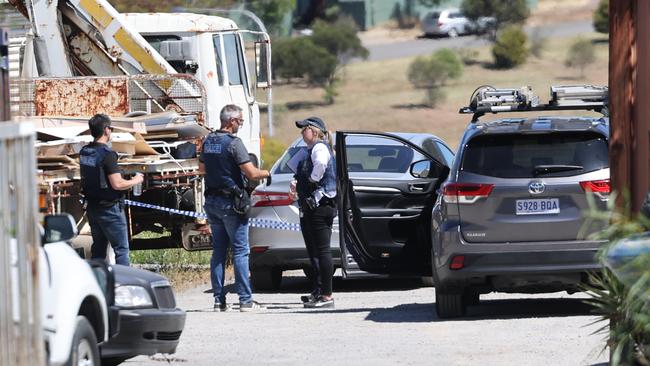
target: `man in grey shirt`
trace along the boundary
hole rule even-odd
[[[227,311],[229,307],[226,302],[226,292],[224,288],[225,266],[228,245],[232,245],[236,289],[239,296],[240,312],[259,310],[263,307],[253,300],[249,277],[249,227],[248,216],[237,213],[234,208],[234,198],[242,194],[245,188],[244,177],[257,180],[269,177],[270,173],[266,170],[260,170],[251,163],[248,152],[241,139],[235,136],[244,121],[241,107],[234,105],[227,105],[222,110],[220,116],[221,128],[207,136],[203,142],[199,168],[205,175],[205,208],[212,233],[213,251],[211,262],[211,277],[215,311]]]

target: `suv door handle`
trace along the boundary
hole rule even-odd
[[[411,184],[408,184],[409,191],[414,192],[423,192],[428,184],[426,183],[422,183],[418,184],[414,183],[409,183]]]

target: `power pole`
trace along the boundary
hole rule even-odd
[[[646,0],[614,0],[609,2],[609,19],[610,25],[609,54],[610,132],[610,160],[612,188],[620,194],[629,192],[632,212],[638,212],[650,186],[650,21],[650,3]],[[617,203],[620,208],[625,202],[620,198]]]

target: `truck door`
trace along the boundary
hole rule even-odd
[[[449,169],[424,150],[403,138],[388,133],[354,132],[339,131],[336,135],[336,159],[337,165],[339,230],[343,272],[354,271],[356,266],[367,272],[385,274],[402,274],[426,276],[431,274],[431,251],[430,228],[431,211],[440,184],[447,176]]]

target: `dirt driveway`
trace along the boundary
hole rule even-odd
[[[302,277],[287,278],[282,292],[257,294],[256,299],[267,304],[268,309],[260,313],[212,312],[212,301],[207,284],[178,295],[178,303],[188,312],[186,326],[177,353],[169,356],[140,357],[127,361],[124,365],[224,365],[322,365],[420,365],[583,365],[606,364],[607,356],[601,353],[604,335],[591,335],[600,325],[588,325],[595,319],[581,300],[585,296],[562,293],[543,295],[518,295],[492,294],[483,296],[481,304],[470,308],[468,317],[451,321],[438,320],[434,310],[434,288],[420,288],[420,281],[391,279],[335,280],[336,308],[316,311],[303,309],[298,296],[308,291],[308,284]],[[237,297],[231,294],[227,301],[235,303]]]

